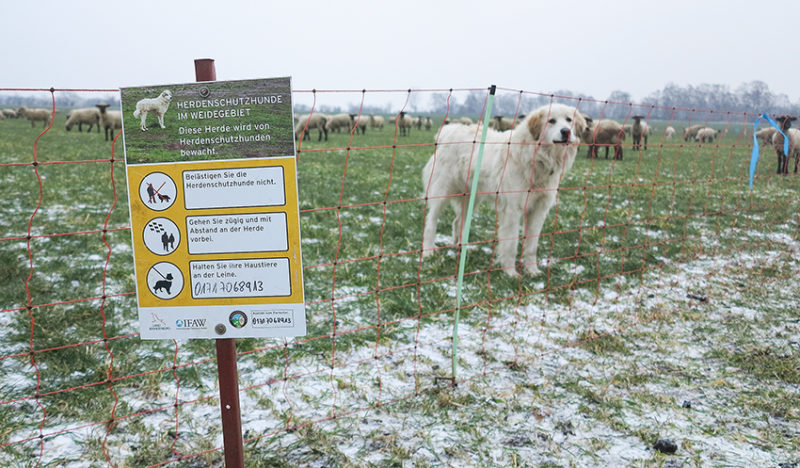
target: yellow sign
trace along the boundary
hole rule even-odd
[[[147,339],[295,336],[305,335],[305,317],[294,140],[291,135],[291,153],[287,155],[286,134],[293,135],[289,80],[281,81],[221,82],[122,89],[127,170],[141,337]],[[152,114],[163,96],[170,98],[165,110],[148,121],[144,108]],[[208,154],[224,157],[220,160],[207,160]]]

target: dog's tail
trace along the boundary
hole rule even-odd
[[[139,109],[136,109],[133,114],[134,117],[137,118],[140,116],[140,113]]]

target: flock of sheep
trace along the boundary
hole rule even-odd
[[[632,124],[623,124],[611,119],[602,119],[596,122],[584,114],[588,126],[581,140],[588,145],[587,157],[597,157],[597,147],[605,147],[605,158],[608,158],[609,148],[615,148],[614,159],[623,159],[622,144],[629,133],[632,137],[634,152],[642,146],[646,151],[648,138],[653,130],[641,115],[632,116]],[[309,140],[312,129],[318,131],[318,141],[327,140],[329,131],[365,133],[368,128],[381,130],[388,121],[382,116],[373,114],[363,115],[344,113],[328,115],[323,112],[296,116],[295,131],[296,139],[302,135]],[[88,125],[88,133],[95,127],[98,134],[103,127],[106,140],[112,139],[114,131],[122,128],[121,112],[108,110],[109,104],[98,104],[94,107],[74,109],[68,112],[64,128],[68,131],[77,126],[80,133]],[[777,117],[781,127],[791,143],[789,154],[783,152],[783,137],[773,126],[757,131],[756,136],[765,145],[773,144],[778,156],[778,173],[788,173],[788,160],[795,158],[795,173],[800,165],[800,130],[790,127],[794,117]],[[51,110],[38,108],[29,109],[23,106],[17,109],[0,109],[0,120],[20,118],[26,118],[32,126],[41,121],[45,127],[49,125],[52,114]],[[400,135],[409,135],[413,128],[431,130],[433,123],[430,117],[412,116],[401,111],[398,116],[388,122],[392,125],[396,123]],[[683,140],[705,143],[713,142],[726,133],[699,123],[684,129]],[[489,126],[498,131],[508,131],[525,116],[521,115],[516,120],[497,115],[489,121]],[[445,124],[455,123],[469,125],[475,123],[468,116],[445,120]],[[668,126],[663,133],[666,140],[672,139],[677,132],[672,126]]]
[[[622,145],[628,135],[632,136],[634,152],[642,147],[646,151],[648,138],[652,133],[652,129],[640,114],[633,116],[631,124],[625,124],[609,119],[594,121],[587,115],[583,115],[589,125],[580,139],[588,146],[587,157],[596,157],[598,147],[605,147],[605,157],[608,158],[610,146],[615,149],[614,159],[622,159],[623,154]],[[382,116],[372,114],[363,115],[343,113],[332,115],[321,113],[298,115],[295,120],[295,136],[310,140],[310,133],[315,129],[318,133],[318,141],[327,140],[329,132],[352,131],[365,133],[367,128],[382,129],[387,120]],[[396,118],[388,120],[392,126],[396,123],[400,135],[409,135],[412,128],[431,130],[433,123],[430,117],[415,117],[401,112]],[[684,128],[683,138],[685,142],[692,141],[707,143],[713,142],[726,133],[703,124]],[[502,116],[495,116],[488,123],[489,127],[498,131],[506,131],[511,129],[525,117],[521,115],[514,119]],[[446,125],[452,123],[470,125],[476,123],[468,117],[457,117],[444,120]],[[678,133],[671,125],[664,130],[665,139],[670,140]]]
[[[295,116],[295,137],[299,139],[302,134],[304,139],[310,139],[310,132],[316,129],[318,133],[318,141],[327,140],[329,132],[353,131],[364,134],[367,128],[381,130],[386,124],[386,119],[382,116],[373,114],[365,115],[342,113],[331,115],[320,113],[314,113]],[[396,117],[396,121],[390,121],[392,125],[396,123],[401,135],[409,135],[412,128],[430,130],[434,124],[430,117],[414,117],[402,112]]]
[[[108,110],[109,104],[98,104],[94,107],[73,109],[68,112],[66,117],[65,128],[68,132],[77,125],[79,133],[83,131],[83,126],[88,125],[87,132],[91,132],[93,127],[99,133],[101,127],[105,130],[105,140],[113,139],[114,131],[122,128],[121,112]],[[26,118],[33,128],[37,122],[42,122],[44,127],[50,125],[53,114],[50,109],[36,108],[30,109],[24,106],[15,110],[11,109],[0,109],[0,120],[20,118]]]

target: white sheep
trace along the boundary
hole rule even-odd
[[[756,133],[756,137],[764,144],[768,144],[772,142],[773,135],[778,131],[773,127],[768,127],[758,130]]]
[[[43,127],[47,127],[50,123],[52,115],[52,111],[47,109],[29,109],[23,106],[18,109],[17,112],[18,116],[24,117],[30,121],[33,128],[36,121],[43,121]]]
[[[433,123],[431,118],[430,117],[426,117],[424,125],[426,130],[431,130]]]
[[[93,126],[96,126],[97,131],[99,134],[100,126],[100,110],[96,107],[89,108],[72,109],[67,115],[67,120],[65,125],[66,131],[70,131],[77,123],[78,127],[78,131],[82,133],[82,125],[87,124],[89,127],[87,131],[91,132]]]
[[[672,126],[668,126],[665,130],[665,136],[666,140],[670,140],[675,135],[676,131]]]
[[[695,136],[695,141],[702,142],[700,143],[712,142],[717,139],[719,135],[718,131],[710,127],[705,127],[700,129]]]
[[[310,140],[310,132],[313,128],[318,130],[318,141],[322,141],[323,133],[326,142],[328,139],[328,131],[326,127],[329,118],[326,114],[320,113],[315,113],[311,115],[303,115],[299,117],[298,122],[295,126],[295,138],[300,138],[301,133],[305,130],[303,137],[304,141],[306,139]]]
[[[348,132],[352,130],[353,122],[350,114],[345,113],[342,113],[331,116],[327,121],[326,126],[326,130],[339,132],[342,129],[346,129]]]
[[[122,120],[121,111],[108,111],[109,104],[98,104],[95,106],[99,109],[100,115],[100,125],[104,128],[105,138],[106,141],[113,140],[114,134],[114,130],[118,129],[122,129]]]
[[[155,98],[144,98],[137,102],[136,109],[132,115],[136,118],[141,118],[141,123],[140,127],[142,131],[147,131],[146,122],[146,118],[149,112],[157,116],[159,125],[162,129],[165,128],[164,121],[164,116],[167,111],[172,99],[172,93],[168,90],[164,90],[160,95]]]
[[[413,117],[408,115],[403,111],[401,111],[395,120],[396,125],[399,130],[401,135],[410,135],[410,131],[413,125],[414,119]]]
[[[13,119],[18,117],[17,113],[15,110],[11,109],[4,109],[3,108],[2,113],[6,118]]]
[[[800,163],[800,130],[793,128],[789,128],[792,121],[796,120],[796,117],[786,116],[780,116],[775,119],[779,124],[782,131],[789,139],[789,149],[788,153],[784,153],[784,137],[781,133],[776,131],[773,135],[772,140],[778,159],[778,163],[777,174],[788,174],[788,162],[794,155],[795,161],[795,167],[794,172],[798,173],[798,163]]]
[[[489,121],[489,127],[498,131],[505,131],[511,129],[513,126],[513,120],[499,115],[496,115],[493,119]]]
[[[696,124],[698,125],[693,125],[685,129],[683,137],[684,141],[687,142],[691,139],[695,138],[698,131],[707,126],[704,124]]]
[[[382,129],[383,129],[385,122],[385,120],[383,116],[377,116],[373,114],[369,114],[369,124],[371,128]]]
[[[365,134],[367,127],[369,124],[369,117],[367,116],[355,114],[351,114],[351,118],[354,123],[354,128],[357,134],[360,129],[362,134]]]

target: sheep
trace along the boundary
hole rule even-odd
[[[360,129],[362,134],[365,134],[367,127],[369,123],[369,118],[365,116],[356,114],[350,114],[351,120],[354,122],[353,127],[354,128],[356,135]]]
[[[106,141],[113,140],[114,134],[114,130],[118,129],[122,129],[122,120],[121,111],[107,111],[109,104],[98,104],[95,106],[99,109],[100,115],[100,125],[104,128],[105,138]]]
[[[420,116],[412,119],[412,125],[418,129],[416,130],[420,130],[422,129],[423,121],[422,117]]]
[[[511,129],[513,126],[513,120],[502,116],[497,114],[493,119],[489,121],[489,127],[495,130],[500,131],[505,131]]]
[[[87,131],[91,132],[93,126],[96,126],[97,131],[99,134],[100,126],[100,110],[96,107],[89,108],[72,109],[67,115],[67,120],[65,125],[66,131],[70,131],[73,126],[77,124],[79,132],[82,132],[82,125],[87,124],[89,127]]]
[[[5,113],[4,115],[1,111],[0,114],[0,120],[5,120],[6,118]]]
[[[371,128],[383,129],[385,121],[384,117],[382,116],[377,116],[373,114],[369,114],[369,124]]]
[[[17,112],[18,116],[27,118],[30,122],[33,128],[36,121],[43,121],[43,127],[47,127],[50,123],[52,115],[52,111],[47,109],[29,109],[23,106],[18,109]]]
[[[794,128],[790,128],[792,121],[796,120],[796,117],[786,116],[780,116],[775,119],[779,124],[782,131],[789,139],[789,150],[788,154],[783,153],[784,141],[784,137],[781,133],[776,131],[773,135],[772,142],[775,148],[778,159],[778,163],[777,174],[788,174],[788,162],[793,155],[795,158],[795,167],[794,172],[797,173],[800,160],[800,130]]]
[[[350,114],[345,113],[341,113],[332,116],[331,115],[326,124],[326,130],[339,132],[343,128],[347,130],[348,132],[352,130],[353,121]]]
[[[433,123],[431,118],[430,117],[426,117],[424,125],[426,130],[431,130]]]
[[[773,136],[777,131],[774,127],[768,127],[757,131],[756,136],[764,145],[771,143]]]
[[[613,120],[604,119],[595,123],[588,119],[587,122],[587,127],[584,133],[581,137],[581,140],[589,143],[587,154],[587,158],[591,158],[597,156],[597,146],[605,146],[605,158],[608,159],[609,147],[614,145],[615,149],[614,160],[623,160],[623,152],[622,143],[625,139],[625,132],[621,124]]]
[[[465,125],[471,125],[475,123],[468,117],[460,117],[458,118],[449,118],[444,121],[444,124],[451,124],[455,123]]]
[[[685,129],[683,137],[684,142],[688,142],[690,139],[694,139],[698,131],[707,126],[704,124],[696,124],[698,125],[693,125]]]
[[[695,137],[695,141],[698,141],[702,143],[711,142],[717,139],[719,135],[718,131],[710,127],[704,127],[698,131]]]
[[[403,111],[401,111],[395,120],[396,126],[400,131],[400,135],[410,135],[410,131],[412,126],[413,126],[414,118],[408,115]]]
[[[327,115],[320,113],[315,113],[313,114],[300,116],[295,127],[295,138],[300,138],[301,133],[305,130],[303,135],[303,139],[310,139],[310,131],[315,128],[318,130],[318,141],[322,141],[323,133],[326,142],[328,139],[328,132],[327,125],[329,117]]]
[[[15,110],[11,109],[4,109],[3,108],[2,113],[5,118],[14,119],[18,117],[17,113]]]
[[[635,151],[640,149],[642,137],[644,138],[643,150],[647,151],[647,141],[649,133],[649,127],[647,123],[643,121],[644,117],[643,115],[635,115],[632,117],[634,122],[631,128],[633,143],[632,149]]]
[[[674,135],[675,135],[676,131],[672,126],[668,126],[665,130],[665,139],[667,140],[671,140]]]

